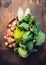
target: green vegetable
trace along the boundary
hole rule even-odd
[[[40,30],[40,25],[36,20],[36,26],[38,33]]]
[[[21,30],[17,27],[16,28],[13,33],[14,38],[17,43],[23,42],[21,41],[23,34],[24,36],[25,31]]]
[[[13,33],[13,36],[17,44],[17,48],[14,48],[14,52],[17,53],[19,53],[20,56],[24,58],[28,57],[30,54],[30,53],[34,52],[38,52],[38,49],[35,47],[40,46],[44,43],[45,39],[45,35],[46,37],[45,33],[41,32],[40,28],[40,24],[36,21],[35,17],[28,14],[27,16],[26,14],[25,18],[24,16],[22,20],[21,18],[21,20],[17,22],[17,26]]]
[[[33,31],[33,33],[37,35],[38,33],[38,31],[36,27]]]
[[[31,16],[30,20],[29,25],[34,25],[35,23],[35,17],[33,16]]]
[[[18,50],[20,56],[24,58],[27,56],[28,51],[20,47]]]
[[[31,17],[28,13],[27,16],[24,17],[25,22],[28,23],[29,23]]]
[[[26,45],[27,49],[31,51],[33,48],[33,42],[30,42],[26,43]]]
[[[28,32],[24,32],[26,33],[22,36],[24,37],[22,38],[24,43],[27,42],[27,41],[32,39],[32,33],[31,35],[29,30]]]
[[[29,25],[26,23],[21,23],[18,27],[22,29],[27,30],[29,29]]]
[[[26,49],[26,46],[24,44],[20,43],[19,42],[19,46],[25,49]]]
[[[40,31],[36,39],[37,39],[37,41],[36,46],[40,46],[44,43],[45,39],[45,33],[44,33]]]
[[[31,17],[28,13],[27,16],[25,16],[20,22],[19,20],[19,24],[24,23],[29,23],[29,22],[31,18]]]

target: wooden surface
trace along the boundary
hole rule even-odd
[[[46,3],[45,5],[46,0],[38,0],[40,1],[36,0],[31,1],[33,0],[0,0],[0,65],[46,65],[46,41],[44,44],[40,49],[39,47],[39,52],[37,53],[32,53],[28,58],[24,59],[23,59],[18,55],[16,55],[13,53],[14,52],[5,47],[4,43],[5,41],[3,37],[4,35],[4,33],[6,29],[8,23],[15,17],[16,17],[17,13],[18,7],[22,7],[24,10],[25,12],[26,8],[30,8],[31,10],[31,15],[34,15],[39,22],[40,22],[41,26],[41,30],[46,33]]]

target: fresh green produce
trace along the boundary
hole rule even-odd
[[[21,31],[17,26],[13,33],[14,38],[17,43],[21,42],[21,39],[25,32],[24,30]]]
[[[36,36],[37,41],[36,46],[40,46],[44,43],[45,39],[45,34],[44,33],[40,31],[38,34],[37,38]]]
[[[28,56],[30,56],[28,55],[32,52],[38,52],[38,48],[37,50],[36,47],[40,46],[44,43],[45,39],[45,33],[42,32],[40,28],[40,24],[36,21],[35,17],[28,14],[20,20],[18,20],[18,22],[16,26],[17,26],[13,33],[14,40],[16,41],[17,47],[18,48],[14,48],[14,52],[17,53],[18,52],[21,57],[26,58]],[[18,24],[19,24],[19,25],[18,26]]]
[[[25,31],[25,35],[24,33],[22,40],[23,38],[23,43],[24,43],[32,39],[33,38],[31,33],[29,32],[31,31],[27,31],[26,33]]]
[[[23,23],[26,22],[24,23],[29,23],[31,17],[28,13],[27,16],[25,16],[20,22],[19,20],[19,24]]]
[[[28,52],[27,50],[20,47],[18,50],[20,56],[24,58],[27,56]]]
[[[32,50],[33,48],[33,42],[29,42],[25,44],[27,45],[26,46],[28,50]]]
[[[27,30],[29,29],[29,25],[28,24],[24,22],[24,23],[21,24],[20,23],[19,28],[26,30]]]

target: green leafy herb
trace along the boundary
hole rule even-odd
[[[22,38],[24,43],[27,42],[27,41],[32,39],[32,33],[31,35],[29,30],[27,33],[26,31]]]
[[[22,29],[27,30],[29,29],[29,25],[26,23],[21,23],[18,27]]]
[[[33,42],[30,42],[26,43],[26,45],[27,49],[31,51],[33,48]]]
[[[29,25],[34,25],[35,23],[35,17],[33,16],[31,16],[29,23]]]
[[[44,43],[45,39],[45,33],[44,33],[40,31],[36,39],[37,39],[37,41],[36,46],[40,46]]]
[[[25,49],[26,49],[26,46],[24,44],[20,43],[19,42],[19,46]]]
[[[38,33],[40,30],[40,25],[36,20],[36,26]]]

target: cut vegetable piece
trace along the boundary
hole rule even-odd
[[[8,46],[8,42],[5,42],[5,46]]]
[[[33,33],[37,35],[38,33],[38,31],[36,27],[33,31]]]
[[[6,38],[8,36],[12,36],[12,32],[8,27],[5,33]]]
[[[27,56],[28,51],[20,47],[18,50],[20,56],[24,58]]]
[[[19,46],[25,49],[26,49],[26,46],[23,44],[19,43]]]
[[[29,25],[27,23],[23,23],[18,26],[19,27],[22,29],[27,30],[29,29]]]
[[[24,23],[29,23],[31,17],[32,16],[28,14],[28,15],[23,18],[24,19],[19,20],[19,24]]]
[[[28,15],[24,17],[25,22],[28,23],[29,23],[29,22],[31,18],[31,17],[28,13]]]
[[[17,27],[16,28],[13,33],[14,38],[17,43],[20,43],[22,39],[23,34],[24,36],[25,31],[21,30]]]
[[[36,23],[36,27],[38,32],[40,31],[40,25],[37,21]]]
[[[35,23],[35,17],[33,16],[31,16],[30,20],[29,25],[34,25]]]
[[[29,8],[27,8],[25,12],[25,16],[28,16],[26,15],[31,13]]]
[[[20,7],[19,6],[18,13],[18,19],[20,20],[24,17],[24,13],[22,8]]]
[[[7,37],[7,41],[10,45],[13,41],[14,43],[14,38],[10,37]]]
[[[40,31],[37,37],[37,41],[36,46],[40,46],[44,43],[45,39],[45,33],[44,33]]]
[[[33,48],[33,42],[30,42],[26,43],[26,45],[27,49],[31,51]]]
[[[32,39],[32,33],[31,35],[29,30],[28,32],[27,32],[24,34],[22,40],[23,38],[23,43],[27,42],[27,41]]]
[[[8,45],[9,48],[12,48],[12,45]]]
[[[16,42],[13,42],[12,47],[13,45],[13,48],[17,47]]]

